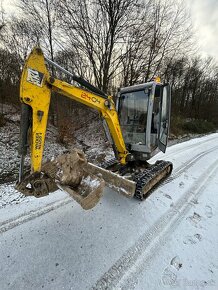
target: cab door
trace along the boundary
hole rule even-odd
[[[171,101],[171,92],[170,85],[168,84],[164,85],[163,84],[161,97],[160,116],[159,124],[158,141],[158,146],[160,150],[164,153],[165,153],[167,145],[169,131],[170,125],[170,121]]]

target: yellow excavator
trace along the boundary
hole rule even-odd
[[[134,196],[142,200],[147,197],[151,190],[172,172],[172,162],[160,160],[153,164],[146,162],[157,152],[157,148],[165,152],[168,138],[170,118],[171,92],[169,84],[162,84],[158,78],[149,82],[119,89],[115,104],[112,98],[82,78],[66,70],[54,62],[46,58],[40,48],[36,47],[31,52],[24,66],[21,79],[20,90],[21,112],[19,153],[21,157],[19,175],[19,179],[16,185],[17,189],[24,194],[39,197],[46,195],[59,188],[67,192],[86,209],[92,208],[101,198],[105,184],[126,196],[130,197]],[[100,114],[107,137],[114,151],[115,158],[103,163],[100,167],[86,161],[84,153],[80,150],[76,150],[58,157],[54,160],[42,164],[44,146],[50,102],[52,92],[56,92],[59,96],[63,95],[97,110]],[[72,78],[73,84],[57,79],[48,72],[47,64],[56,68]],[[30,157],[31,169],[24,173],[24,161],[28,151],[30,147]]]

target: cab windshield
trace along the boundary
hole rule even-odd
[[[120,105],[119,110],[120,114],[120,123],[122,130],[124,139],[126,144],[145,144],[146,138],[147,113],[148,111],[148,101],[149,95],[151,91],[151,86],[146,88],[138,91],[123,93],[120,98]]]

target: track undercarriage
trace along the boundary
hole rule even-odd
[[[156,186],[171,174],[173,168],[173,164],[168,161],[159,160],[154,164],[150,164],[147,162],[133,162],[123,166],[121,165],[114,159],[101,165],[105,169],[111,171],[115,173],[119,176],[121,176],[127,180],[126,182],[130,181],[134,182],[135,187],[135,191],[131,195],[141,200],[145,199]],[[106,183],[110,183],[107,181],[106,179]]]

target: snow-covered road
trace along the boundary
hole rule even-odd
[[[92,211],[84,211],[63,192],[58,191],[48,197],[39,199],[29,198],[17,198],[18,193],[14,192],[11,186],[0,188],[1,195],[5,199],[6,192],[10,190],[8,197],[11,201],[0,208],[0,289],[141,289],[218,289],[218,134],[211,135],[195,139],[169,147],[166,154],[158,154],[152,160],[165,159],[173,162],[174,168],[172,175],[144,202],[123,197],[107,188],[101,202]]]

